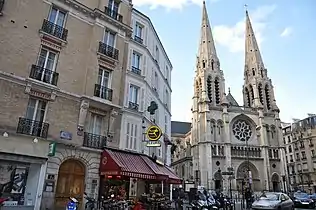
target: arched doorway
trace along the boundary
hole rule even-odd
[[[214,178],[214,187],[216,192],[221,192],[222,190],[223,180],[220,168],[216,173],[215,171]]]
[[[262,186],[261,186],[259,177],[259,173],[256,167],[252,162],[248,161],[243,161],[239,166],[237,170],[237,174],[236,179],[237,183],[237,187],[240,191],[243,188],[248,187],[249,181],[249,169],[251,172],[251,182],[252,180],[251,186],[252,190],[256,191],[260,191],[262,190]],[[242,183],[244,180],[245,185],[243,187]]]
[[[69,159],[64,162],[60,165],[58,176],[56,191],[55,196],[55,209],[65,209],[66,204],[69,200],[69,197],[74,197],[81,203],[83,196],[84,191],[85,173],[85,166],[78,160],[73,159]]]
[[[276,173],[274,173],[271,178],[272,184],[272,190],[275,192],[279,192],[280,190],[280,179],[278,174]]]

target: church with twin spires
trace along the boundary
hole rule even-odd
[[[181,163],[176,157],[184,157],[181,153],[186,153],[190,150],[189,164],[182,168],[189,169],[190,176],[198,185],[213,189],[228,191],[230,182],[233,190],[241,190],[243,183],[249,184],[253,191],[270,190],[278,191],[287,189],[286,167],[281,124],[279,116],[280,111],[276,103],[272,82],[265,67],[252,26],[248,12],[246,11],[244,82],[242,90],[243,98],[243,105],[238,104],[230,92],[226,94],[224,72],[221,68],[214,41],[205,3],[203,1],[202,19],[199,45],[195,71],[191,129],[181,137],[175,129],[180,127],[181,122],[172,122],[173,140],[177,146],[173,158],[173,167],[177,168],[176,163]],[[224,175],[230,171],[235,175]]]

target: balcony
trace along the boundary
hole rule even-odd
[[[128,106],[128,108],[133,110],[138,111],[139,109],[139,104],[138,104],[134,102],[129,101]]]
[[[132,66],[132,67],[131,71],[136,74],[139,75],[141,75],[141,70],[139,68]]]
[[[118,13],[118,12],[111,9],[112,8],[105,7],[105,11],[104,11],[106,15],[122,23],[123,19],[123,16]]]
[[[46,33],[58,38],[65,41],[67,40],[68,32],[68,30],[64,28],[63,27],[53,23],[45,19],[44,19],[41,30]]]
[[[49,124],[44,122],[32,120],[20,117],[19,120],[16,133],[22,134],[39,137],[43,138],[47,138],[48,134]]]
[[[84,135],[83,146],[86,147],[97,149],[103,149],[106,145],[106,140],[107,140],[105,136],[89,133],[85,132]]]
[[[109,88],[102,86],[98,84],[95,84],[94,95],[94,96],[104,99],[111,101],[112,101],[113,90]]]
[[[37,80],[46,83],[56,86],[57,86],[58,79],[59,75],[58,73],[42,67],[36,65],[32,65],[31,70],[29,77]]]
[[[135,41],[141,44],[143,44],[143,39],[140,37],[136,35],[135,34],[134,39]]]
[[[116,60],[118,60],[119,52],[119,50],[102,42],[99,42],[99,46],[98,51],[100,53]]]

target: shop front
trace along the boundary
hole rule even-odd
[[[99,195],[107,198],[113,194],[122,198],[120,199],[135,199],[145,195],[159,194],[167,196],[170,191],[170,184],[175,183],[181,183],[181,179],[177,177],[174,173],[165,166],[157,164],[154,160],[146,155],[111,149],[106,149],[101,153],[100,174],[100,191]]]
[[[35,143],[29,138],[11,135],[6,137],[0,136],[0,142],[1,146],[0,151],[0,198],[6,200],[1,208],[3,210],[13,210],[17,209],[30,210],[39,210],[40,206],[45,174],[47,165],[48,143],[41,140]]]

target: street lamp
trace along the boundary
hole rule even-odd
[[[284,193],[287,193],[286,189],[285,180],[286,182],[286,177],[284,174],[282,177],[283,183],[283,187]]]

